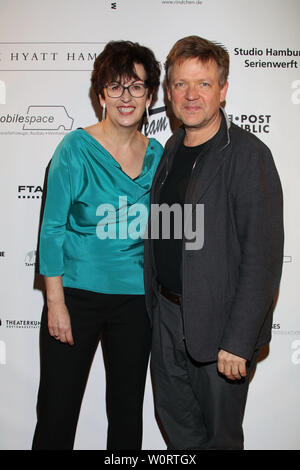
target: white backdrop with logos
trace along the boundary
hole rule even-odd
[[[42,2],[35,0],[0,0],[0,87],[1,193],[0,293],[1,297],[0,320],[0,449],[30,449],[36,418],[36,399],[39,376],[39,323],[43,300],[41,279],[35,275],[35,258],[45,171],[57,144],[68,131],[97,122],[97,111],[90,97],[90,77],[94,59],[108,41],[121,39],[137,41],[151,48],[162,64],[175,41],[184,36],[195,34],[224,44],[230,52],[231,64],[226,110],[234,122],[253,132],[271,148],[283,184],[285,209],[285,254],[282,281],[273,323],[273,337],[270,347],[263,350],[250,387],[244,423],[246,449],[299,449],[300,422],[299,399],[300,371],[300,331],[298,273],[300,254],[299,249],[300,103],[300,36],[299,29],[300,5],[298,0],[174,0],[91,0],[84,2],[77,0]],[[97,349],[81,410],[75,444],[75,449],[106,449],[105,379],[101,348]],[[166,449],[155,419],[150,374],[148,374],[144,410],[144,449]],[[161,88],[148,125],[144,132],[164,144],[171,132]]]

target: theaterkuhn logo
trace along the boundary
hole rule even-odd
[[[54,131],[63,130],[68,131],[72,130],[74,119],[69,114],[64,105],[29,105],[26,113],[0,113],[0,131],[11,131],[15,130],[30,131]]]
[[[4,327],[12,329],[13,328],[32,329],[39,328],[40,326],[40,321],[38,320],[18,319],[6,319],[3,324]]]

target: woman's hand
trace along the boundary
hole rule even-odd
[[[70,316],[65,303],[64,293],[61,276],[49,277],[45,276],[46,293],[48,310],[48,327],[50,335],[54,337],[55,339],[73,346],[74,342],[72,334]]]
[[[72,334],[70,316],[65,303],[56,303],[48,302],[48,327],[50,335],[54,337],[55,339],[68,344],[72,346],[74,342]]]

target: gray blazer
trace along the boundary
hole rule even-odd
[[[283,205],[281,183],[271,153],[267,146],[256,137],[230,122],[222,109],[227,128],[216,145],[209,149],[199,175],[196,166],[192,173],[186,196],[186,204],[204,204],[204,246],[199,250],[186,250],[183,242],[182,270],[182,307],[186,344],[189,354],[199,362],[216,361],[219,348],[250,360],[254,350],[270,342],[274,303],[281,276],[283,256]],[[186,133],[181,126],[166,143],[165,150],[154,179],[151,192],[151,204],[157,204],[159,191],[170,168],[177,149]],[[154,261],[152,241],[150,237],[145,240],[145,266],[144,271],[146,302],[150,319],[157,299],[158,280]],[[151,211],[147,232],[151,234],[151,215]]]

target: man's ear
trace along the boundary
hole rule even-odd
[[[226,96],[229,84],[227,80],[226,82],[223,86],[220,91],[220,103],[225,102],[226,98]]]
[[[170,89],[168,85],[166,85],[166,90],[168,99],[171,103],[171,93]]]

